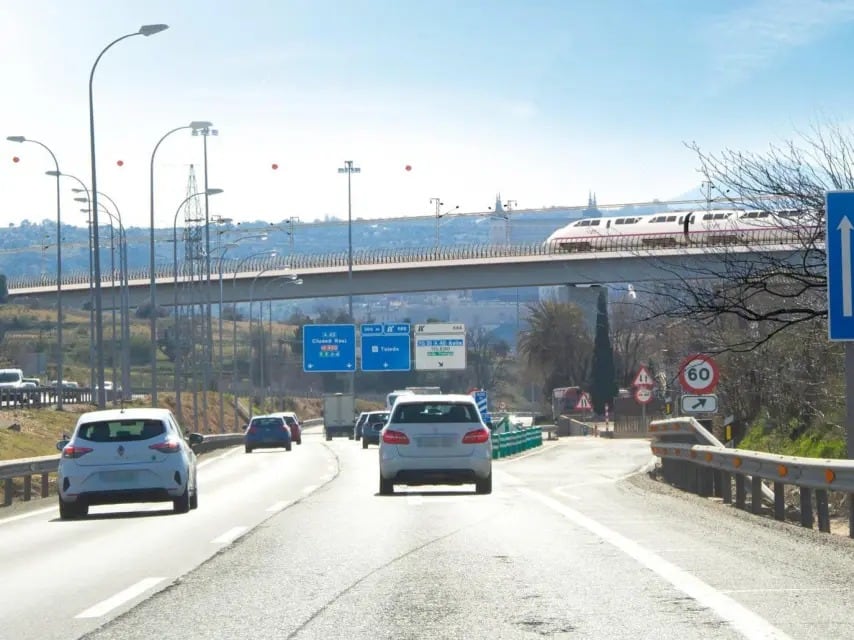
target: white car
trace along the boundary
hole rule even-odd
[[[60,518],[65,519],[86,516],[91,505],[171,501],[175,513],[184,513],[199,506],[196,470],[196,456],[190,446],[203,442],[204,436],[194,433],[186,439],[173,414],[167,409],[144,408],[93,411],[81,415],[70,439],[57,442],[57,448],[61,451],[58,476]]]
[[[406,395],[397,398],[391,416],[380,434],[379,451],[380,472],[379,491],[381,495],[393,494],[395,484],[414,485],[437,484],[475,484],[477,494],[489,494],[492,490],[492,448],[491,433],[483,422],[474,399],[470,395],[440,394],[436,395]]]

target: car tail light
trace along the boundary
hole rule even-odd
[[[71,445],[66,445],[62,451],[62,457],[64,458],[75,459],[79,458],[94,450],[88,447],[84,447]]]
[[[392,430],[386,430],[382,436],[383,442],[387,444],[398,445],[406,445],[410,443],[408,436],[403,432]]]
[[[150,445],[149,444],[149,448],[156,450],[162,453],[175,453],[181,450],[180,444],[176,441],[172,440],[167,440],[167,441]]]
[[[250,426],[248,429],[247,433],[251,434],[255,434],[258,432],[257,427],[253,426]]]
[[[466,433],[461,442],[468,444],[478,444],[487,442],[490,437],[490,432],[486,429],[477,429]]]

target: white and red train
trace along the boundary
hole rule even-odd
[[[791,242],[801,237],[804,232],[803,220],[791,212],[772,212],[760,210],[713,210],[706,210],[660,213],[640,215],[626,215],[579,219],[553,232],[546,241],[546,245],[556,250],[580,251],[633,248],[661,248],[726,245],[756,242],[760,243]]]

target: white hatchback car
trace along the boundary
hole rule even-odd
[[[474,483],[478,494],[487,494],[492,492],[492,450],[491,433],[482,420],[475,401],[470,395],[442,394],[438,395],[410,395],[398,397],[388,421],[380,434],[379,450],[380,472],[379,491],[382,496],[394,493],[394,485],[457,484]]]
[[[196,470],[196,456],[190,446],[203,442],[204,435],[193,433],[186,439],[171,410],[155,408],[132,408],[89,412],[80,416],[70,440],[57,442],[57,447],[61,452],[58,475],[60,518],[65,519],[86,516],[90,505],[172,501],[175,513],[184,513],[199,506]]]

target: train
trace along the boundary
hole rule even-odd
[[[625,215],[578,219],[553,232],[544,243],[548,248],[564,251],[584,251],[626,248],[643,248],[658,249],[699,246],[733,245],[753,242],[770,243],[785,243],[797,241],[814,219],[795,211],[781,211],[725,209],[711,209],[703,211],[672,211],[640,215]]]

